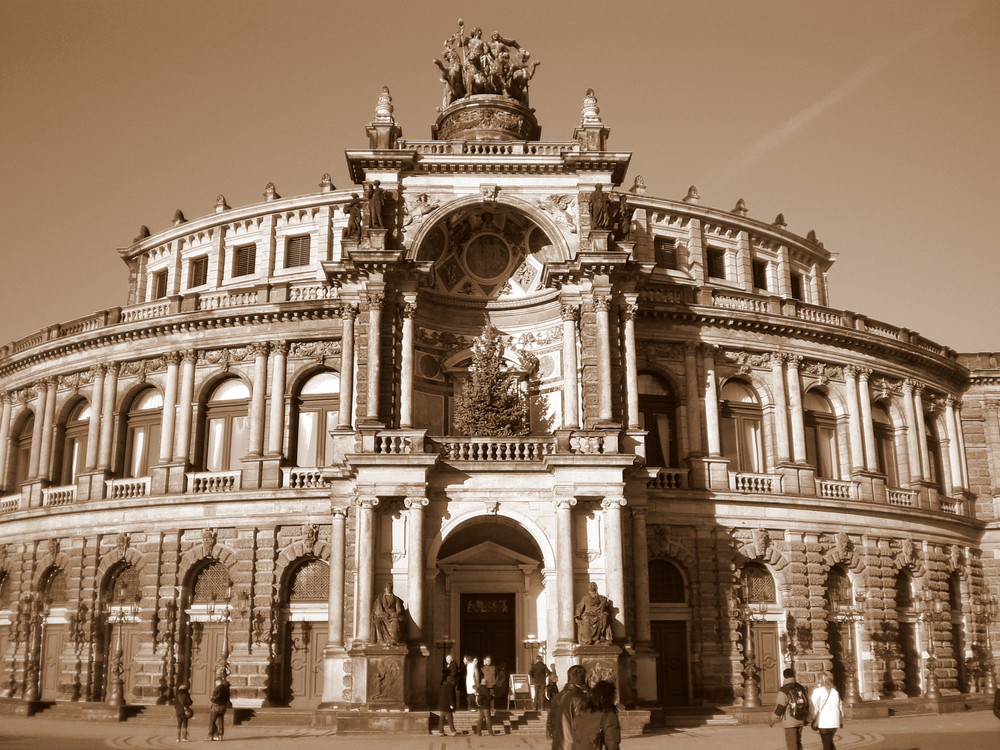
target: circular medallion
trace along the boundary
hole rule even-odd
[[[470,273],[478,279],[484,281],[496,280],[509,267],[511,256],[510,249],[505,241],[497,235],[491,234],[481,234],[473,239],[466,248],[465,257],[465,263]]]

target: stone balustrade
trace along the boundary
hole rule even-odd
[[[675,490],[687,488],[688,469],[662,468],[650,469],[652,475],[647,483],[647,489],[668,490]]]
[[[851,481],[846,481],[826,479],[817,479],[817,489],[819,496],[827,499],[852,500],[858,498],[857,485]]]
[[[736,472],[729,472],[730,488],[734,491],[743,493],[764,494],[781,494],[781,477],[776,475]]]
[[[912,507],[916,505],[917,491],[892,488],[887,488],[886,493],[887,503],[891,505],[906,507]]]
[[[439,446],[444,457],[451,460],[488,461],[496,462],[517,461],[540,461],[546,456],[555,453],[555,439],[531,437],[532,438],[445,438],[435,441]]]
[[[323,468],[284,467],[282,471],[282,487],[290,489],[316,489],[329,488],[332,484],[333,477],[339,473],[335,470]]]
[[[148,496],[150,492],[151,480],[148,476],[139,478],[115,479],[106,480],[106,497],[109,499],[133,499]]]
[[[42,491],[42,505],[45,507],[54,507],[68,505],[75,503],[77,496],[77,485],[66,485],[64,486],[44,488]]]
[[[187,492],[194,494],[204,494],[230,492],[240,490],[242,471],[213,472],[187,472]]]
[[[0,514],[10,513],[17,510],[20,506],[21,494],[17,494],[15,495],[10,495],[0,498]]]

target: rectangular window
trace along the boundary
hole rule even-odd
[[[235,247],[233,251],[233,260],[232,277],[238,277],[253,274],[255,271],[255,266],[256,244],[249,244]]]
[[[675,238],[661,237],[654,237],[654,253],[656,265],[671,270],[677,270],[678,266],[677,251],[677,244]]]
[[[188,287],[191,288],[201,286],[207,284],[208,276],[208,256],[202,256],[191,260],[189,268],[189,280]]]
[[[310,235],[302,235],[287,238],[285,256],[285,268],[308,265],[310,262]]]
[[[796,273],[791,273],[791,297],[796,300],[804,301],[804,280],[802,274]]]
[[[160,299],[167,296],[168,288],[168,271],[166,269],[155,272],[153,275],[153,282],[152,299]]]
[[[768,265],[767,261],[755,259],[752,262],[753,287],[767,292],[768,288],[768,274],[767,276]]]
[[[722,249],[709,247],[707,250],[707,269],[709,278],[727,279],[726,268],[726,251]]]

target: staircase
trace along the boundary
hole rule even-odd
[[[663,726],[677,728],[691,728],[703,726],[727,726],[740,724],[736,718],[726,712],[721,708],[713,706],[679,707],[665,707],[662,712]]]
[[[495,710],[493,714],[493,734],[498,735],[506,735],[511,734],[544,736],[548,711],[522,710]],[[456,730],[461,734],[472,734],[478,722],[478,711],[454,711],[454,719]],[[431,723],[431,730],[434,734],[439,731],[439,716],[438,712],[432,712]]]

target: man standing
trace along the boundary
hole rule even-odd
[[[801,737],[803,727],[809,718],[810,710],[808,696],[804,687],[796,681],[794,669],[786,668],[783,672],[783,682],[778,693],[774,710],[769,719],[769,726],[773,726],[776,720],[781,720],[785,735],[786,750],[803,750]]]
[[[485,677],[478,689],[478,720],[473,732],[478,735],[485,733],[491,736],[493,735],[492,717],[493,701],[493,691],[491,687],[487,687]],[[486,664],[484,659],[484,673]]]
[[[586,693],[584,687],[586,683],[586,671],[582,665],[572,665],[567,672],[567,682],[564,688],[551,703],[546,726],[546,735],[552,742],[551,750],[573,750],[573,738],[572,729],[573,719],[582,712],[586,699]]]
[[[530,686],[534,709],[539,712],[542,709],[545,684],[548,678],[550,671],[543,661],[541,654],[539,654],[535,662],[531,667],[529,671]]]
[[[230,685],[223,676],[216,678],[215,685],[210,700],[211,704],[209,730],[209,740],[222,741],[224,734],[224,715],[230,704]]]

